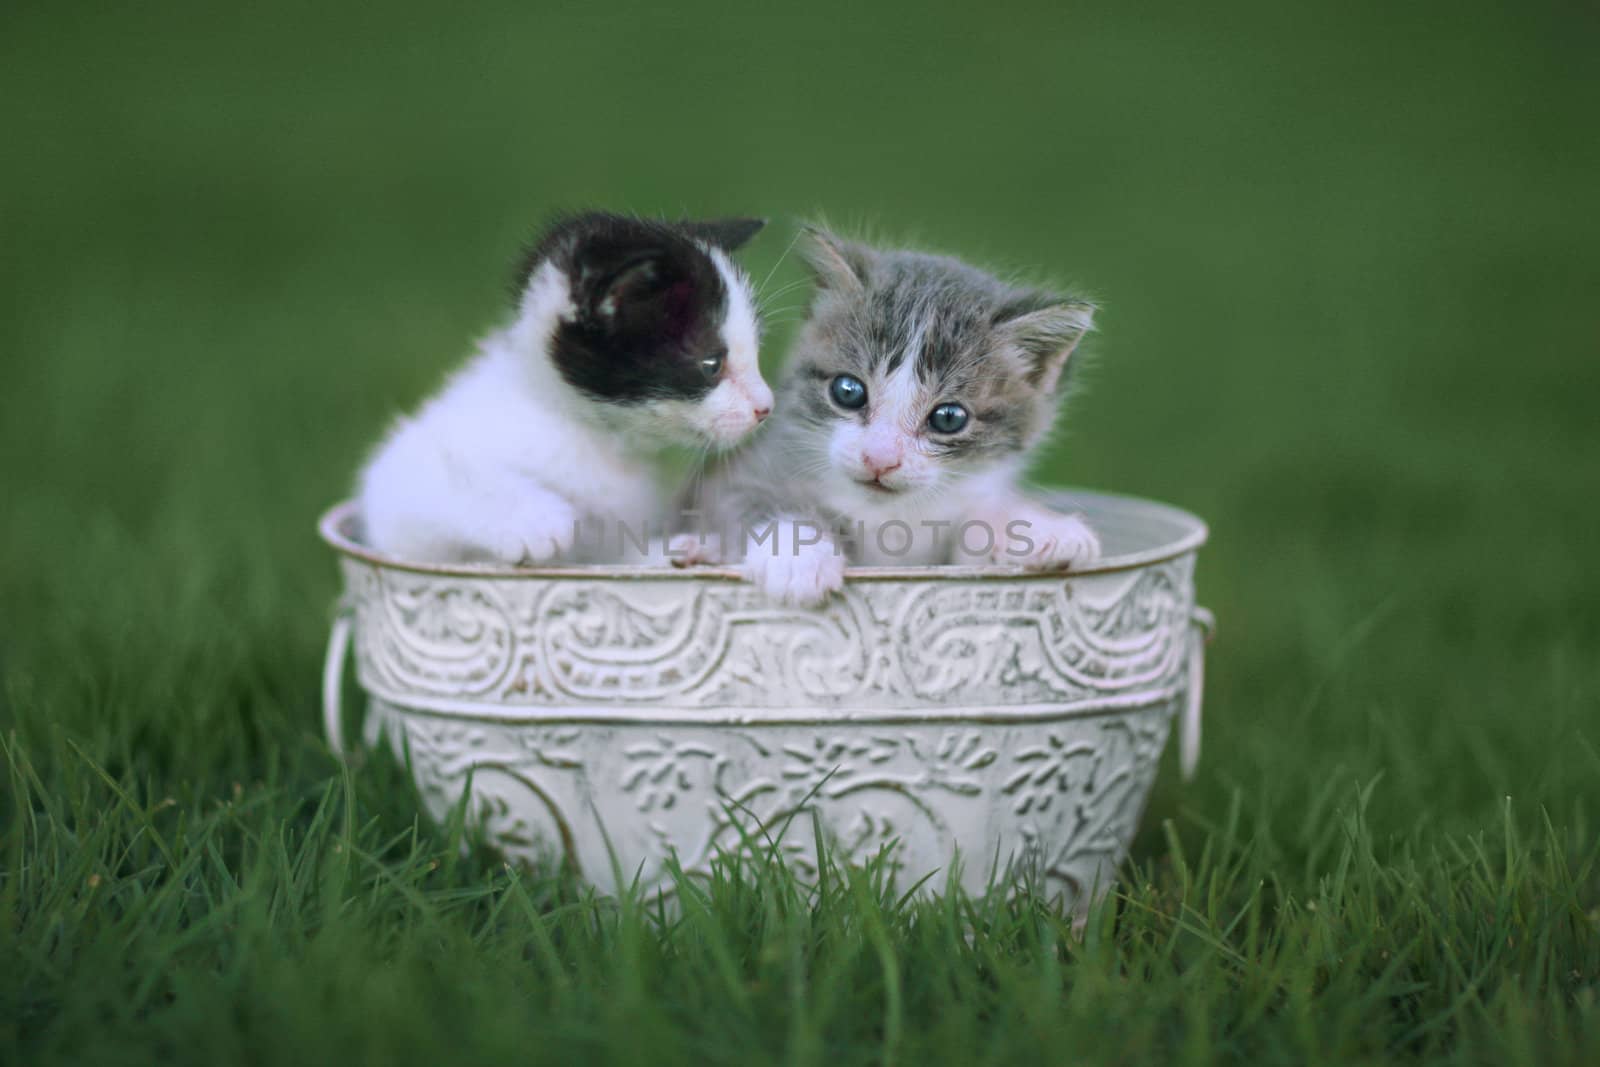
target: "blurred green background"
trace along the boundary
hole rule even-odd
[[[773,287],[803,276],[786,250],[795,219],[812,215],[1082,287],[1102,302],[1095,368],[1041,477],[1154,497],[1192,508],[1213,525],[1198,581],[1221,626],[1211,652],[1203,775],[1187,788],[1165,772],[1136,856],[1162,856],[1161,819],[1198,834],[1237,792],[1274,832],[1283,861],[1316,874],[1308,814],[1343,783],[1376,783],[1369,816],[1379,834],[1479,832],[1514,798],[1514,817],[1593,839],[1600,814],[1600,572],[1590,547],[1600,519],[1600,122],[1600,11],[1592,3],[1019,5],[815,4],[783,14],[693,5],[597,6],[69,5],[10,1],[0,16],[0,723],[44,767],[68,738],[102,765],[198,803],[238,782],[297,783],[333,773],[315,739],[317,678],[336,569],[312,530],[390,418],[423,396],[508,307],[504,288],[518,243],[553,209],[589,205],[654,214],[760,213],[776,220],[745,258]],[[765,355],[776,367],[797,310],[778,315]]]

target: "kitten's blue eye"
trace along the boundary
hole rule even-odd
[[[719,349],[718,351],[701,359],[699,365],[702,373],[709,380],[714,380],[721,374],[724,364],[727,349]]]
[[[839,375],[833,379],[830,385],[830,394],[835,403],[846,409],[853,410],[859,409],[867,403],[867,390],[865,384],[852,375]]]
[[[928,420],[929,426],[938,433],[953,434],[965,427],[969,418],[967,410],[959,404],[947,403],[937,406],[931,413]]]

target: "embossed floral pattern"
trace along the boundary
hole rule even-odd
[[[1174,701],[1104,717],[1072,718],[1050,723],[951,727],[929,725],[857,735],[808,725],[632,727],[609,730],[425,717],[380,701],[373,705],[389,737],[404,737],[423,798],[437,817],[445,817],[471,783],[473,813],[512,856],[532,860],[557,855],[606,885],[615,851],[629,880],[637,872],[647,886],[661,887],[668,855],[692,873],[705,874],[722,851],[775,851],[803,875],[815,874],[813,818],[838,859],[858,863],[888,849],[893,867],[914,878],[944,868],[958,852],[967,858],[964,874],[977,889],[993,865],[1038,871],[1072,905],[1093,885],[1107,883],[1136,822],[1166,736]]]
[[[1070,579],[1040,575],[970,582],[856,582],[822,612],[777,608],[744,584],[684,580],[474,579],[393,572],[346,559],[347,584],[358,593],[357,658],[363,684],[397,701],[410,695],[520,706],[591,704],[684,707],[926,707],[931,702],[998,706],[1083,703],[1175,684],[1186,648],[1183,629],[1192,610],[1191,557],[1144,568],[1131,582],[1117,573]]]
[[[1067,742],[1060,733],[1052,731],[1047,734],[1046,744],[1031,746],[1020,751],[1014,759],[1022,766],[1001,787],[1002,792],[1015,797],[1014,810],[1019,816],[1048,809],[1056,798],[1076,788],[1093,789],[1093,778],[1098,750],[1094,744],[1086,741]]]
[[[671,809],[681,795],[690,794],[696,786],[693,764],[716,760],[718,754],[712,747],[691,742],[680,744],[667,735],[660,735],[653,741],[631,746],[624,751],[630,765],[621,782],[623,792],[637,795],[637,809],[644,813],[658,808]]]

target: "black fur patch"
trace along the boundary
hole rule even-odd
[[[674,223],[595,212],[562,218],[531,245],[523,259],[518,278],[519,297],[542,264],[551,262],[567,277],[576,314],[558,326],[550,343],[553,363],[568,383],[593,399],[624,405],[656,399],[699,399],[718,383],[702,371],[702,360],[722,353],[721,327],[728,312],[729,295],[719,270],[697,240],[731,250],[761,228],[758,220],[692,223]]]

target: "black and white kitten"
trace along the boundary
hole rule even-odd
[[[580,520],[642,523],[658,516],[657,475],[643,453],[664,442],[728,447],[755,428],[772,411],[773,397],[757,366],[758,322],[748,279],[729,257],[764,225],[753,219],[672,223],[590,212],[561,220],[531,246],[519,278],[515,320],[482,341],[476,356],[415,414],[399,422],[360,475],[359,503],[367,540],[375,549],[401,557],[429,561],[484,561],[516,565],[548,560],[572,548]]]
[[[1029,454],[1053,426],[1068,360],[1092,324],[1092,305],[1010,284],[952,258],[907,251],[882,251],[813,230],[808,251],[818,287],[780,386],[779,412],[757,441],[706,471],[685,501],[721,540],[678,536],[674,553],[690,563],[740,559],[745,576],[784,603],[815,604],[842,586],[845,563],[922,564],[986,560],[1044,569],[1082,565],[1099,555],[1099,539],[1080,517],[1049,511],[1018,488]]]

